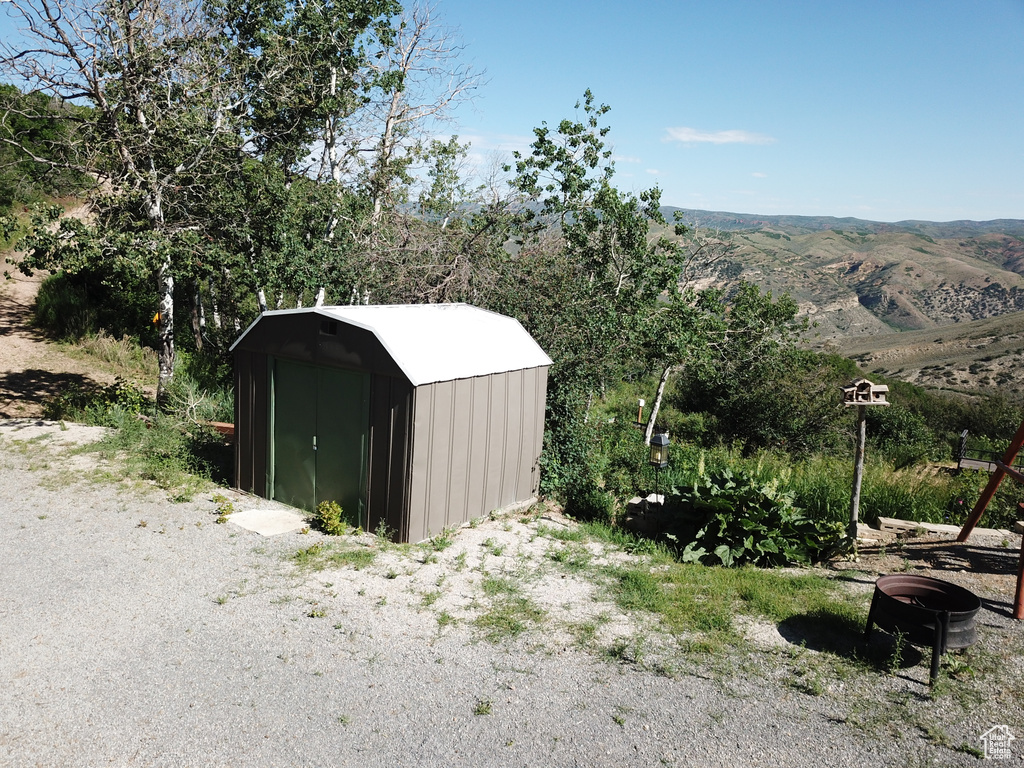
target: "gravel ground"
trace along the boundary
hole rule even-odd
[[[980,748],[979,735],[991,725],[1008,724],[1024,740],[1018,688],[1002,691],[998,722],[982,702],[976,715],[943,714],[956,697],[927,711],[945,730],[941,740],[919,727],[855,727],[843,681],[827,684],[825,695],[809,695],[790,684],[781,656],[800,656],[802,650],[745,652],[706,668],[683,659],[675,673],[666,673],[669,648],[650,653],[659,663],[623,663],[567,640],[573,616],[616,611],[581,582],[556,576],[537,582],[549,594],[545,608],[568,613],[512,640],[488,643],[468,618],[481,610],[482,549],[491,553],[487,566],[518,578],[512,562],[532,562],[527,551],[538,525],[498,520],[461,530],[437,562],[422,563],[406,552],[391,550],[365,569],[300,570],[289,557],[323,538],[317,533],[292,533],[266,538],[231,524],[215,525],[217,505],[207,496],[172,504],[162,492],[97,483],[87,463],[60,441],[92,439],[94,434],[8,421],[0,441],[0,766],[629,766],[674,765],[728,766],[975,765],[979,758],[949,747],[965,742]],[[924,664],[884,681],[880,698],[902,696],[905,712],[926,706]],[[605,623],[601,643],[651,631],[649,646],[672,643],[636,618],[615,614]],[[1022,646],[1019,626],[997,612],[987,611],[982,621],[996,645]],[[451,567],[461,551],[475,553],[464,571]],[[238,507],[253,508],[270,503],[235,495]],[[442,626],[442,611],[456,619]]]

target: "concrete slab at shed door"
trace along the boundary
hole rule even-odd
[[[274,360],[271,391],[272,439],[270,448],[271,498],[312,512],[320,501],[337,501],[351,522],[366,526],[365,506],[369,420],[369,374],[341,369],[312,366],[278,358]]]

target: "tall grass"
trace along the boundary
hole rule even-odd
[[[777,480],[781,489],[793,493],[795,504],[817,519],[842,522],[849,519],[853,470],[853,457],[817,455],[795,457],[780,451],[763,451],[751,456],[745,455],[740,446],[720,446],[709,448],[684,443],[670,446],[671,465],[660,473],[661,490],[691,487],[699,477],[724,469],[743,470],[762,483]],[[925,465],[917,465],[897,470],[892,463],[880,458],[868,458],[861,493],[860,520],[875,525],[880,516],[922,522],[962,525],[990,477],[980,472],[952,473],[934,470]],[[1017,503],[1024,500],[1024,487],[1008,482],[1003,484],[986,513],[984,524],[991,527],[1011,528],[1018,516]],[[630,494],[653,490],[654,475],[641,469],[635,475],[645,485],[637,487]],[[637,461],[646,463],[646,455],[638,454]]]
[[[145,381],[155,381],[157,373],[157,356],[154,350],[139,345],[137,340],[127,336],[117,339],[102,331],[85,336],[74,342],[68,344],[68,349],[77,354],[105,364],[126,378],[133,378]]]

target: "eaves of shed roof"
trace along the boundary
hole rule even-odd
[[[510,371],[551,365],[552,361],[516,319],[466,304],[376,305],[326,306],[298,309],[269,311],[257,318],[232,346],[232,351],[257,323],[282,314],[314,313],[370,331],[376,336],[414,386],[449,380],[468,378]]]

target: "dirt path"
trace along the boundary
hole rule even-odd
[[[89,383],[109,384],[114,380],[111,375],[96,370],[86,362],[74,359],[32,327],[32,309],[39,286],[45,276],[39,273],[30,278],[14,271],[10,279],[0,279],[0,418],[20,418],[41,416],[45,402],[63,389],[73,384],[81,385]]]

